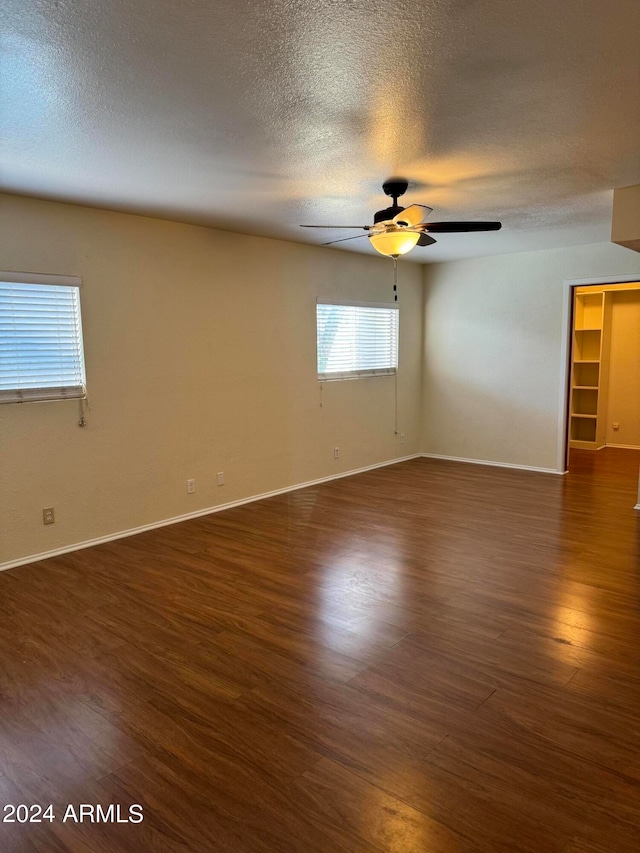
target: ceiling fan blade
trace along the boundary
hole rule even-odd
[[[335,225],[300,225],[300,227],[311,228],[339,229],[349,230],[347,229],[369,230],[370,226],[357,226]]]
[[[423,222],[427,216],[431,213],[433,209],[424,205],[414,204],[407,207],[393,218],[395,224],[404,223],[409,226],[413,227]]]
[[[420,228],[429,233],[453,233],[468,232],[491,231],[496,231],[501,229],[501,222],[484,222],[462,221],[460,222],[447,222],[427,223],[421,224]]]
[[[366,236],[368,237],[369,235],[364,234],[362,235],[357,235],[353,237],[339,239],[323,243],[320,245],[328,246],[333,244],[355,239],[360,239]]]
[[[419,237],[417,242],[417,246],[425,247],[426,246],[431,245],[437,242],[434,238],[430,237],[427,233],[421,233]]]

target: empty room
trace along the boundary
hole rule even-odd
[[[640,7],[637,1],[411,0],[390,6],[363,2],[7,0],[2,21],[0,220],[0,853],[638,853],[640,842]]]

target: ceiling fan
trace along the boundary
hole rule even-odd
[[[472,221],[450,222],[431,222],[425,221],[433,209],[416,203],[405,208],[398,205],[398,198],[404,194],[408,187],[408,181],[400,178],[391,178],[382,185],[383,192],[393,199],[393,205],[374,213],[374,224],[362,226],[306,225],[300,226],[307,228],[335,228],[363,230],[368,233],[331,241],[321,244],[326,246],[355,239],[360,239],[366,236],[377,251],[384,255],[394,258],[407,253],[416,246],[427,246],[436,242],[431,233],[451,233],[489,231],[495,231],[501,228],[501,222],[476,222]]]

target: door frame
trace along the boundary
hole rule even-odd
[[[557,470],[562,473],[566,473],[568,469],[568,460],[569,442],[568,437],[569,415],[568,410],[570,388],[569,390],[572,347],[574,288],[582,286],[594,286],[610,284],[621,284],[639,281],[639,275],[634,275],[610,276],[576,279],[565,279],[563,285],[563,306],[562,327],[563,331],[561,347],[561,368],[559,402],[558,438],[557,447]]]

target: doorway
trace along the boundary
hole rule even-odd
[[[615,465],[624,464],[624,458],[637,471],[640,454],[640,281],[621,283],[571,286],[570,354],[567,413],[566,457],[568,470],[596,463],[594,454],[615,455]]]

